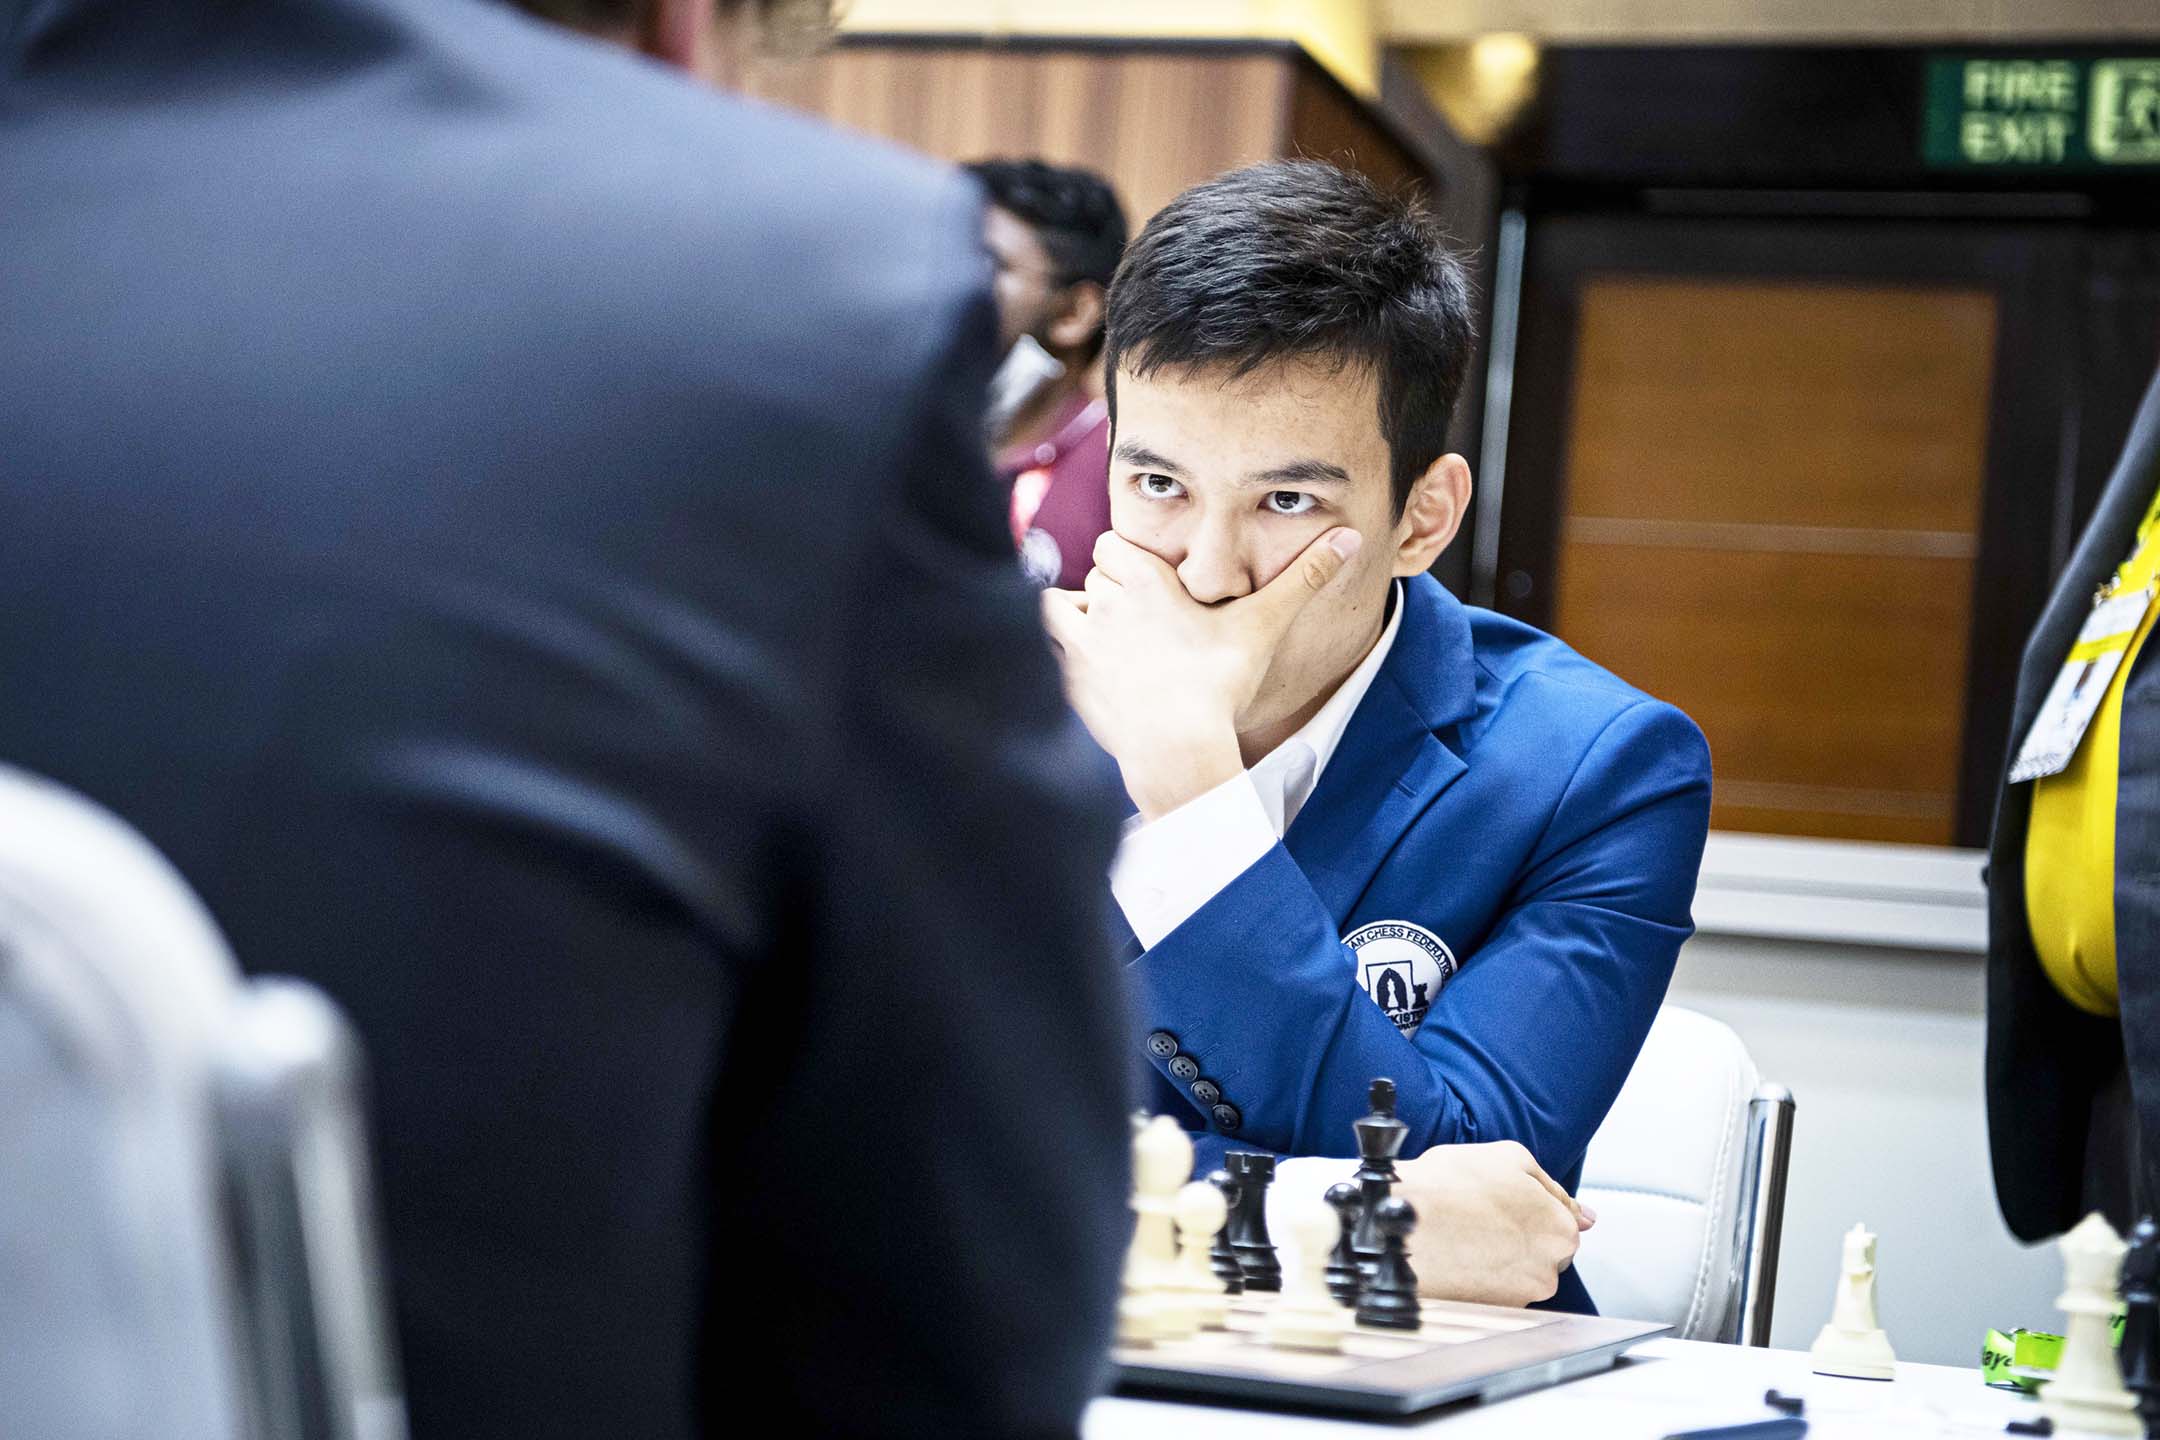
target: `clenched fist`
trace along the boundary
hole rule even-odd
[[[1579,1237],[1596,1219],[1543,1171],[1522,1144],[1506,1142],[1436,1146],[1416,1158],[1398,1163],[1401,1180],[1395,1191],[1411,1201],[1422,1220],[1411,1240],[1412,1264],[1419,1277],[1421,1295],[1517,1307],[1550,1298],[1579,1247]]]

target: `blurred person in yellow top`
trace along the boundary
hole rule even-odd
[[[2160,377],[2155,377],[2112,477],[2024,652],[2012,728],[2012,745],[1991,846],[1987,1081],[1991,1148],[1998,1200],[2011,1231],[2030,1242],[2058,1234],[2097,1207],[2121,1230],[2154,1207],[2153,1161],[2160,1158],[2160,876],[2160,675],[2140,662],[2160,598]]]
[[[2114,907],[2117,805],[2124,690],[2154,620],[2151,597],[2160,568],[2159,492],[2139,526],[2132,554],[2096,594],[2090,638],[2082,634],[2065,664],[2075,672],[2066,695],[2065,714],[2074,717],[2088,693],[2099,698],[2083,739],[2060,772],[2034,776],[2024,873],[2028,921],[2036,954],[2049,980],[2072,1003],[2091,1014],[2113,1018],[2119,1014]]]

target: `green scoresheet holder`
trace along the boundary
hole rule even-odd
[[[2060,1361],[2064,1338],[2058,1334],[2020,1329],[2008,1333],[1990,1329],[1983,1340],[1981,1367],[1983,1382],[1991,1387],[2033,1393],[2052,1376]],[[2111,1342],[2119,1347],[2126,1318],[2119,1311],[2111,1322]]]

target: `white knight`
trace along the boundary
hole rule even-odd
[[[1875,1255],[1876,1236],[1857,1224],[1844,1238],[1841,1274],[1832,1317],[1819,1333],[1811,1349],[1812,1369],[1819,1374],[1861,1379],[1894,1380],[1896,1356],[1877,1319]]]

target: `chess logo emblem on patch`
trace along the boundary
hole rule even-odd
[[[1344,938],[1343,942],[1355,955],[1361,987],[1405,1035],[1415,1035],[1443,984],[1459,967],[1450,947],[1429,931],[1410,922],[1389,920],[1365,925]]]

